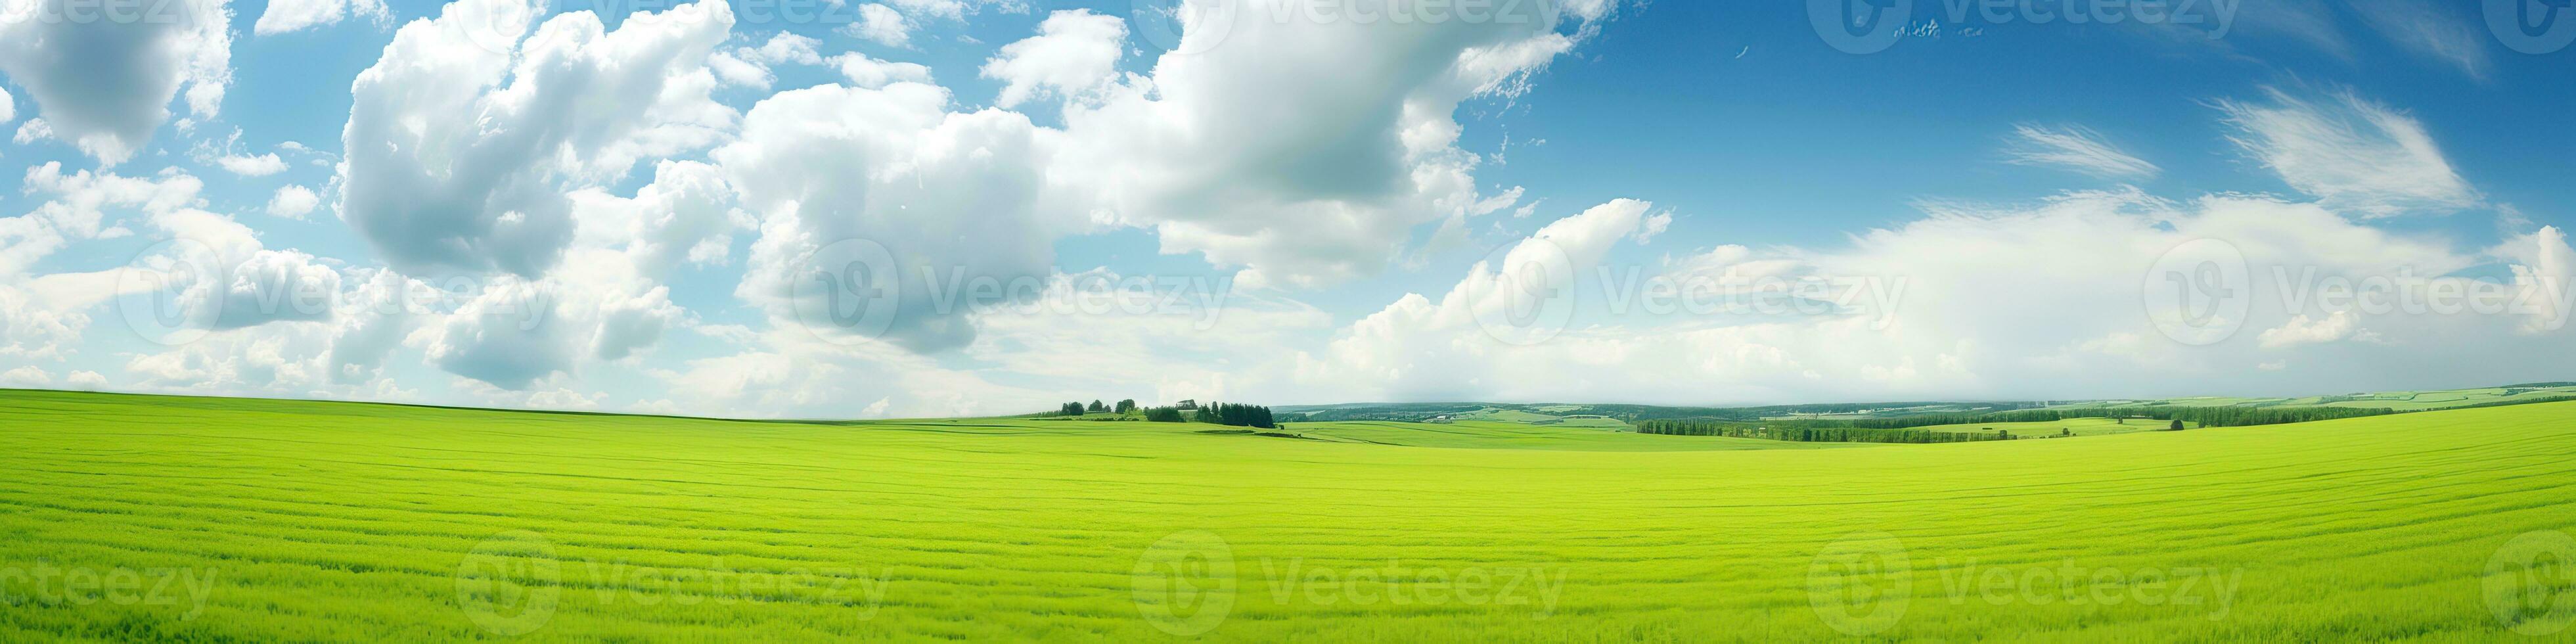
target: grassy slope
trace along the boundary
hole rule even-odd
[[[2123,423],[2117,420],[2105,418],[2074,418],[2057,421],[2010,423],[1979,423],[1931,426],[1918,429],[1946,432],[1983,433],[1990,429],[2011,432],[2017,436],[2056,436],[2063,430],[2072,430],[2077,436],[2092,436],[2162,430],[2169,428],[2170,422],[2145,419],[2131,419]],[[2199,424],[2186,424],[2193,429],[2201,428]]]
[[[1568,424],[1532,425],[1505,422],[1471,421],[1432,424],[1377,421],[1291,423],[1288,431],[1318,440],[1418,447],[1630,452],[1641,451],[1715,451],[1847,448],[1861,445],[1841,443],[1797,443],[1767,440],[1714,437],[1674,437],[1611,431],[1595,427]]]
[[[1806,577],[1819,549],[1857,531],[1893,533],[1910,554],[1914,600],[1888,638],[2052,640],[2467,640],[2506,637],[2480,598],[2478,576],[2490,554],[2517,533],[2575,526],[2576,403],[2264,427],[1977,444],[1686,452],[1463,450],[1194,434],[1197,425],[939,420],[838,427],[251,401],[194,401],[0,391],[0,561],[100,567],[213,566],[221,572],[203,617],[169,621],[183,607],[25,604],[0,610],[0,640],[67,633],[94,638],[343,639],[484,637],[460,610],[455,573],[478,541],[503,530],[534,530],[553,544],[569,592],[535,639],[1012,638],[1135,641],[1164,639],[1137,615],[1134,572],[1140,551],[1175,531],[1206,530],[1226,540],[1238,565],[1238,601],[1214,636],[1239,640],[1762,640],[1834,638],[1809,605]],[[2121,570],[2207,566],[2242,572],[2240,593],[2223,619],[2208,606],[1995,605],[1946,597],[1944,572],[1972,559],[1987,567],[2074,565]],[[1279,566],[1344,569],[1384,565],[1392,557],[1411,567],[1536,566],[1566,578],[1557,610],[1541,618],[1528,606],[1325,605],[1271,589]],[[687,569],[859,568],[891,576],[882,609],[874,614],[794,588],[757,603],[679,605],[660,584],[599,577],[580,561]]]

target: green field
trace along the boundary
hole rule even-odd
[[[2519,641],[2576,620],[2576,589],[2561,567],[2520,565],[2538,555],[2575,554],[2576,405],[2547,404],[2258,427],[1957,444],[1821,446],[1494,424],[1311,423],[1290,428],[1306,438],[1207,433],[1213,425],[1015,420],[802,424],[504,412],[345,404],[0,391],[0,640],[382,641],[387,640],[990,640],[1165,641],[1184,635],[1230,641],[1797,641],[1830,639],[2084,641]]]
[[[2031,437],[2057,436],[2067,430],[2078,436],[2093,436],[2165,430],[2170,428],[2170,422],[2150,419],[2130,419],[2090,418],[2072,418],[2058,421],[2033,422],[1978,423],[1930,426],[1917,429],[1946,432],[1983,433],[2007,431],[2016,436]],[[2187,429],[2201,429],[2200,425],[2187,422]]]
[[[2136,405],[2141,404],[2184,406],[2250,406],[2271,407],[2324,406],[2366,408],[2384,408],[2402,412],[2446,409],[2473,406],[2549,400],[2576,396],[2576,386],[2557,383],[2538,383],[2524,386],[2422,391],[2365,392],[2339,395],[2290,398],[2203,397],[2165,399],[2149,401],[2097,401],[2063,406],[2071,408]]]

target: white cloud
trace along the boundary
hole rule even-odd
[[[2320,344],[2343,341],[2348,339],[2367,342],[2377,338],[2376,334],[2360,327],[2360,315],[2349,309],[2335,312],[2320,319],[2312,319],[2304,314],[2295,315],[2279,327],[2265,330],[2257,336],[2260,346],[2269,350],[2312,344]]]
[[[41,388],[52,385],[53,377],[43,369],[32,366],[23,366],[0,373],[0,387],[21,388]]]
[[[945,88],[900,81],[879,89],[827,86],[782,92],[751,108],[738,141],[712,152],[749,211],[758,215],[760,232],[736,295],[767,310],[774,320],[820,319],[821,293],[798,294],[797,282],[812,278],[808,258],[820,249],[843,261],[844,240],[863,240],[887,248],[898,274],[871,277],[896,290],[895,317],[884,338],[918,351],[959,347],[972,339],[975,309],[1001,300],[996,294],[969,294],[957,301],[918,285],[926,279],[959,276],[1007,281],[1048,275],[1053,257],[1051,240],[1071,227],[1078,214],[1061,211],[1068,199],[1046,197],[1055,186],[1041,165],[1060,143],[1058,135],[1010,112],[951,113]]]
[[[382,0],[270,0],[265,10],[252,29],[257,36],[269,36],[293,32],[316,26],[337,24],[348,16],[368,17],[380,25],[390,21],[389,11]]]
[[[17,114],[14,97],[4,88],[0,88],[0,124],[15,122]]]
[[[821,45],[819,40],[787,32],[781,32],[774,35],[759,48],[740,47],[730,52],[717,52],[711,55],[707,62],[710,69],[716,76],[728,84],[763,89],[769,88],[776,80],[771,68],[784,64],[815,65],[824,62],[816,48]]]
[[[1098,91],[1117,78],[1117,64],[1123,53],[1127,29],[1119,17],[1096,14],[1086,10],[1056,11],[1040,25],[1040,34],[1005,46],[981,68],[981,76],[1006,82],[994,104],[1009,109],[1032,99],[1051,94],[1071,99]]]
[[[881,88],[893,83],[902,82],[928,84],[933,82],[929,67],[914,63],[889,62],[854,53],[849,53],[833,57],[829,60],[853,86],[871,89]]]
[[[2329,206],[2372,218],[2427,211],[2452,211],[2476,205],[2481,197],[2455,171],[2420,122],[2408,116],[2346,92],[2316,103],[2277,90],[2267,90],[2268,104],[2229,100],[2217,103],[2228,124],[2237,130],[2232,141],[2280,175],[2292,188],[2317,197]]]
[[[844,32],[852,36],[890,47],[901,48],[910,47],[910,31],[912,27],[902,14],[882,4],[867,4],[860,7],[860,20],[844,27]]]
[[[36,141],[49,140],[53,138],[53,131],[50,125],[43,118],[31,118],[20,125],[13,138],[13,142],[20,145],[25,145]]]
[[[229,155],[217,159],[218,165],[228,172],[247,177],[258,177],[272,175],[284,172],[287,168],[286,164],[277,154],[271,153],[256,156],[240,155]]]
[[[1153,227],[1166,253],[1201,253],[1214,265],[1242,268],[1246,285],[1312,287],[1375,273],[1400,256],[1410,230],[1473,209],[1483,202],[1473,176],[1482,159],[1455,146],[1463,127],[1453,116],[1468,99],[1513,97],[1529,87],[1528,80],[1598,27],[1608,3],[1589,3],[1553,22],[1540,14],[1426,24],[1379,22],[1243,19],[1223,29],[1191,24],[1177,47],[1159,57],[1151,73],[1104,92],[1098,101],[1067,106],[1068,155],[1058,161],[1058,173],[1098,189],[1103,218],[1121,225]]]
[[[707,98],[716,80],[705,64],[712,49],[727,37],[733,18],[724,0],[705,0],[652,16],[632,16],[610,33],[590,11],[558,14],[521,42],[530,25],[493,17],[531,15],[520,0],[466,0],[447,6],[438,19],[418,21],[400,28],[378,62],[354,82],[355,104],[343,136],[348,158],[341,166],[342,214],[395,267],[410,272],[499,271],[534,277],[557,263],[574,234],[565,191],[618,179],[642,158],[667,156],[713,144],[732,125],[737,114]]]
[[[320,196],[310,189],[299,185],[288,185],[278,189],[265,208],[267,214],[282,218],[300,220],[317,208],[320,202]]]
[[[2563,329],[2570,321],[2570,308],[2576,308],[2576,248],[2572,248],[2562,230],[2555,227],[2543,227],[2532,235],[2513,241],[2512,250],[2502,254],[2515,260],[2513,281],[2526,318],[2519,331],[2535,335],[2551,333]]]
[[[231,78],[228,0],[174,0],[137,5],[152,13],[134,23],[99,20],[0,20],[0,71],[28,93],[53,131],[102,163],[113,165],[131,158],[171,115],[169,104],[184,91],[185,101],[196,118],[216,116]],[[34,10],[66,15],[98,10],[97,5],[78,6],[79,0],[14,0],[6,10],[18,16]]]
[[[2295,298],[2273,283],[2271,267],[2314,267],[2327,276],[2446,275],[2486,263],[2486,259],[2362,224],[2316,205],[2240,196],[2212,196],[2178,204],[2129,191],[2070,194],[2028,207],[1932,206],[1921,220],[1852,237],[1849,246],[1821,251],[1724,246],[1668,265],[1667,275],[1701,277],[1721,295],[1765,278],[1847,280],[1864,288],[1846,304],[1814,310],[1655,310],[1638,302],[1643,290],[1617,288],[1626,272],[1614,255],[1601,274],[1574,257],[1576,321],[1562,336],[1531,346],[1506,345],[1460,312],[1473,286],[1497,273],[1479,266],[1444,299],[1407,296],[1344,330],[1325,350],[1289,364],[1238,372],[1265,398],[1310,401],[1401,399],[1741,403],[1934,397],[2055,398],[2278,388],[2283,376],[2319,391],[2384,387],[2393,369],[2428,383],[2548,377],[2547,366],[2576,356],[2561,330],[2531,328],[2541,314],[2455,315],[2326,308],[2318,297]],[[2167,341],[2140,305],[2140,286],[2163,255],[2188,241],[2223,239],[2245,254],[2256,276],[2241,295],[2255,304],[2244,332],[2213,347]],[[2515,273],[2538,275],[2576,264],[2563,240],[2539,234],[2509,247]],[[2311,351],[2269,373],[2251,349],[2330,337],[2344,341],[2335,352]],[[2463,278],[2426,277],[2427,289],[2467,288]]]
[[[2151,180],[2162,171],[2157,166],[2124,152],[2093,130],[2079,126],[2059,127],[2019,125],[2005,151],[2009,162],[2022,165],[2061,167],[2099,178],[2121,180]]]

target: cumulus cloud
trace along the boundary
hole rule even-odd
[[[4,88],[0,88],[0,125],[16,121],[16,106],[14,97]]]
[[[228,172],[247,177],[267,176],[284,172],[287,168],[286,164],[277,154],[272,153],[255,156],[243,155],[229,155],[217,159],[218,165]]]
[[[43,369],[32,366],[23,366],[0,373],[0,387],[23,388],[43,388],[52,384],[54,378]]]
[[[1578,311],[1562,336],[1526,346],[1503,342],[1456,304],[1496,272],[1479,265],[1444,299],[1408,296],[1346,328],[1322,353],[1299,357],[1278,381],[1247,388],[1316,401],[1384,399],[1559,400],[1736,403],[1937,397],[2056,398],[2279,388],[2270,363],[2316,390],[2386,387],[2384,374],[2400,369],[2428,383],[2547,377],[2545,364],[2576,356],[2560,330],[2532,328],[2542,310],[2477,314],[2373,310],[2304,293],[2301,268],[2327,277],[2409,279],[2424,292],[2469,291],[2474,280],[2443,276],[2490,263],[2488,258],[2372,227],[2319,205],[2237,195],[2170,201],[2132,190],[2069,193],[2031,206],[1930,204],[1920,220],[1855,236],[1843,247],[1815,250],[1722,246],[1645,271],[1666,281],[1640,281],[1615,254],[1600,272],[1575,259],[1576,285],[1563,291]],[[2242,332],[2209,347],[2170,340],[2140,303],[2141,287],[2161,259],[2187,242],[2221,239],[2243,253],[2253,271],[2236,295],[2251,303]],[[2575,257],[2561,237],[2533,235],[2500,252],[2517,276],[2560,272]],[[1755,308],[1764,281],[1824,285],[1818,307]],[[1674,293],[1702,292],[1707,309],[1654,307],[1647,284],[1675,285]],[[2256,347],[2283,348],[2339,340],[2347,350],[2303,353],[2297,364],[2257,357]],[[1777,291],[1775,301],[1796,303],[1795,291]]]
[[[2053,127],[2025,124],[2017,127],[2006,148],[2007,161],[2022,165],[2059,167],[2099,178],[2121,180],[2151,180],[2162,171],[2159,167],[2129,154],[2110,143],[2098,132],[2079,126]]]
[[[708,60],[709,69],[727,84],[765,89],[769,88],[776,80],[771,68],[784,64],[815,65],[824,62],[817,50],[821,43],[816,39],[787,32],[780,32],[758,47],[739,47],[730,52],[715,52]]]
[[[559,261],[574,234],[566,191],[616,179],[642,158],[666,156],[712,144],[733,124],[736,114],[707,98],[716,81],[705,62],[733,25],[724,0],[706,0],[658,14],[631,16],[612,33],[590,12],[564,12],[537,26],[504,17],[534,15],[522,0],[464,0],[444,7],[439,18],[404,25],[375,66],[360,74],[354,85],[355,104],[343,135],[348,157],[341,166],[342,215],[396,267],[409,272],[498,271],[534,278]]]
[[[902,48],[910,46],[910,31],[912,27],[903,15],[894,9],[881,4],[867,4],[859,7],[860,19],[844,27],[844,31],[852,36],[890,47]]]
[[[351,16],[369,18],[381,25],[390,20],[389,11],[382,0],[271,0],[253,28],[254,33],[262,37],[293,32],[317,26],[334,25]]]
[[[2320,344],[2351,340],[2370,342],[2379,338],[2376,334],[2360,327],[2360,315],[2351,310],[2335,311],[2320,319],[2312,319],[2304,314],[2296,315],[2278,327],[2265,330],[2258,335],[2259,346],[2268,349],[2277,349],[2310,344]]]
[[[1040,25],[1040,34],[1005,46],[981,68],[982,77],[1004,81],[1005,85],[994,103],[1001,108],[1011,108],[1038,97],[1049,95],[1072,97],[1097,91],[1117,77],[1117,63],[1122,56],[1127,29],[1122,19],[1081,10],[1056,11]]]
[[[177,0],[134,5],[150,14],[137,21],[50,19],[0,21],[0,72],[28,92],[53,132],[104,164],[113,165],[129,159],[150,140],[154,131],[171,116],[170,103],[183,93],[190,112],[201,119],[217,115],[230,80],[231,11],[226,0]],[[72,0],[11,0],[3,10],[12,15],[87,15],[104,10],[100,5]]]
[[[283,218],[300,220],[317,208],[320,202],[320,196],[310,189],[299,185],[290,185],[279,188],[264,208],[268,215]]]
[[[782,92],[751,108],[738,140],[711,153],[760,224],[738,295],[784,321],[821,319],[829,293],[798,289],[817,273],[857,259],[854,244],[882,246],[890,256],[890,273],[869,276],[878,292],[893,293],[893,317],[884,339],[924,352],[961,346],[973,338],[972,316],[977,308],[1003,299],[996,293],[947,293],[923,286],[928,280],[977,279],[1005,282],[1047,276],[1053,257],[1051,242],[1078,216],[1056,210],[1066,200],[1045,198],[1055,187],[1041,163],[1051,157],[1060,137],[1013,112],[952,113],[947,89],[899,81],[880,88],[827,86]]]
[[[1527,90],[1529,79],[1592,32],[1609,11],[1609,3],[1587,3],[1546,15],[1533,3],[1518,8],[1531,14],[1425,24],[1304,19],[1296,7],[1250,6],[1249,15],[1281,9],[1288,20],[1244,19],[1225,26],[1189,24],[1177,48],[1160,56],[1150,73],[1065,109],[1066,130],[1075,141],[1058,172],[1098,188],[1105,218],[1120,224],[1155,228],[1166,253],[1201,253],[1214,264],[1244,268],[1243,282],[1255,286],[1317,286],[1376,272],[1398,257],[1410,229],[1465,212],[1483,202],[1472,175],[1483,159],[1454,145],[1463,129],[1453,115],[1465,100],[1509,96]]]
[[[2427,211],[2446,212],[2474,206],[2481,197],[2455,171],[2421,123],[2407,115],[2346,92],[2318,101],[2299,98],[2279,90],[2267,90],[2267,102],[2221,101],[2217,105],[2236,132],[2231,138],[2237,145],[2277,173],[2290,187],[2320,199],[2327,205],[2373,218]]]
[[[830,61],[853,86],[870,89],[881,88],[893,83],[902,82],[929,84],[933,82],[931,72],[928,67],[914,63],[884,61],[855,53],[834,56]]]

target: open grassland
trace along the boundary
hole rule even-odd
[[[2568,606],[2485,594],[2490,562],[2576,525],[2576,404],[2549,404],[2273,426],[2007,442],[1708,451],[1726,439],[1452,425],[1310,424],[1291,428],[1325,440],[1206,434],[1203,424],[970,420],[816,425],[477,411],[338,404],[0,392],[0,571],[90,570],[89,591],[52,592],[0,573],[0,640],[312,640],[469,639],[594,640],[1021,639],[1158,642],[1177,632],[1238,641],[1781,641],[1864,637],[1899,640],[2492,641],[2554,624]],[[2514,568],[2496,586],[2572,592],[2560,570]]]
[[[2562,386],[2558,383],[2538,383],[2533,385],[2449,390],[2377,392],[2295,398],[2206,397],[2168,399],[2148,401],[2102,401],[2063,405],[2068,408],[2125,407],[2143,404],[2181,406],[2236,406],[2281,407],[2322,406],[2364,408],[2383,408],[2401,412],[2448,409],[2473,406],[2552,401],[2576,396],[2576,386]]]
[[[1577,451],[1709,451],[1844,448],[1861,446],[1853,443],[1799,443],[1754,439],[1712,437],[1690,440],[1560,424],[1540,425],[1485,421],[1463,421],[1444,423],[1411,423],[1376,421],[1293,422],[1287,431],[1309,439],[1396,446],[1478,449],[1511,449]]]
[[[2040,422],[1976,423],[1932,426],[1917,428],[1932,431],[1968,433],[2009,432],[2018,437],[2040,437],[2057,436],[2069,430],[2076,436],[2095,436],[2165,430],[2170,428],[2170,421],[2147,419],[2119,419],[2086,417]],[[2199,430],[2202,425],[2186,422],[2186,428]]]

